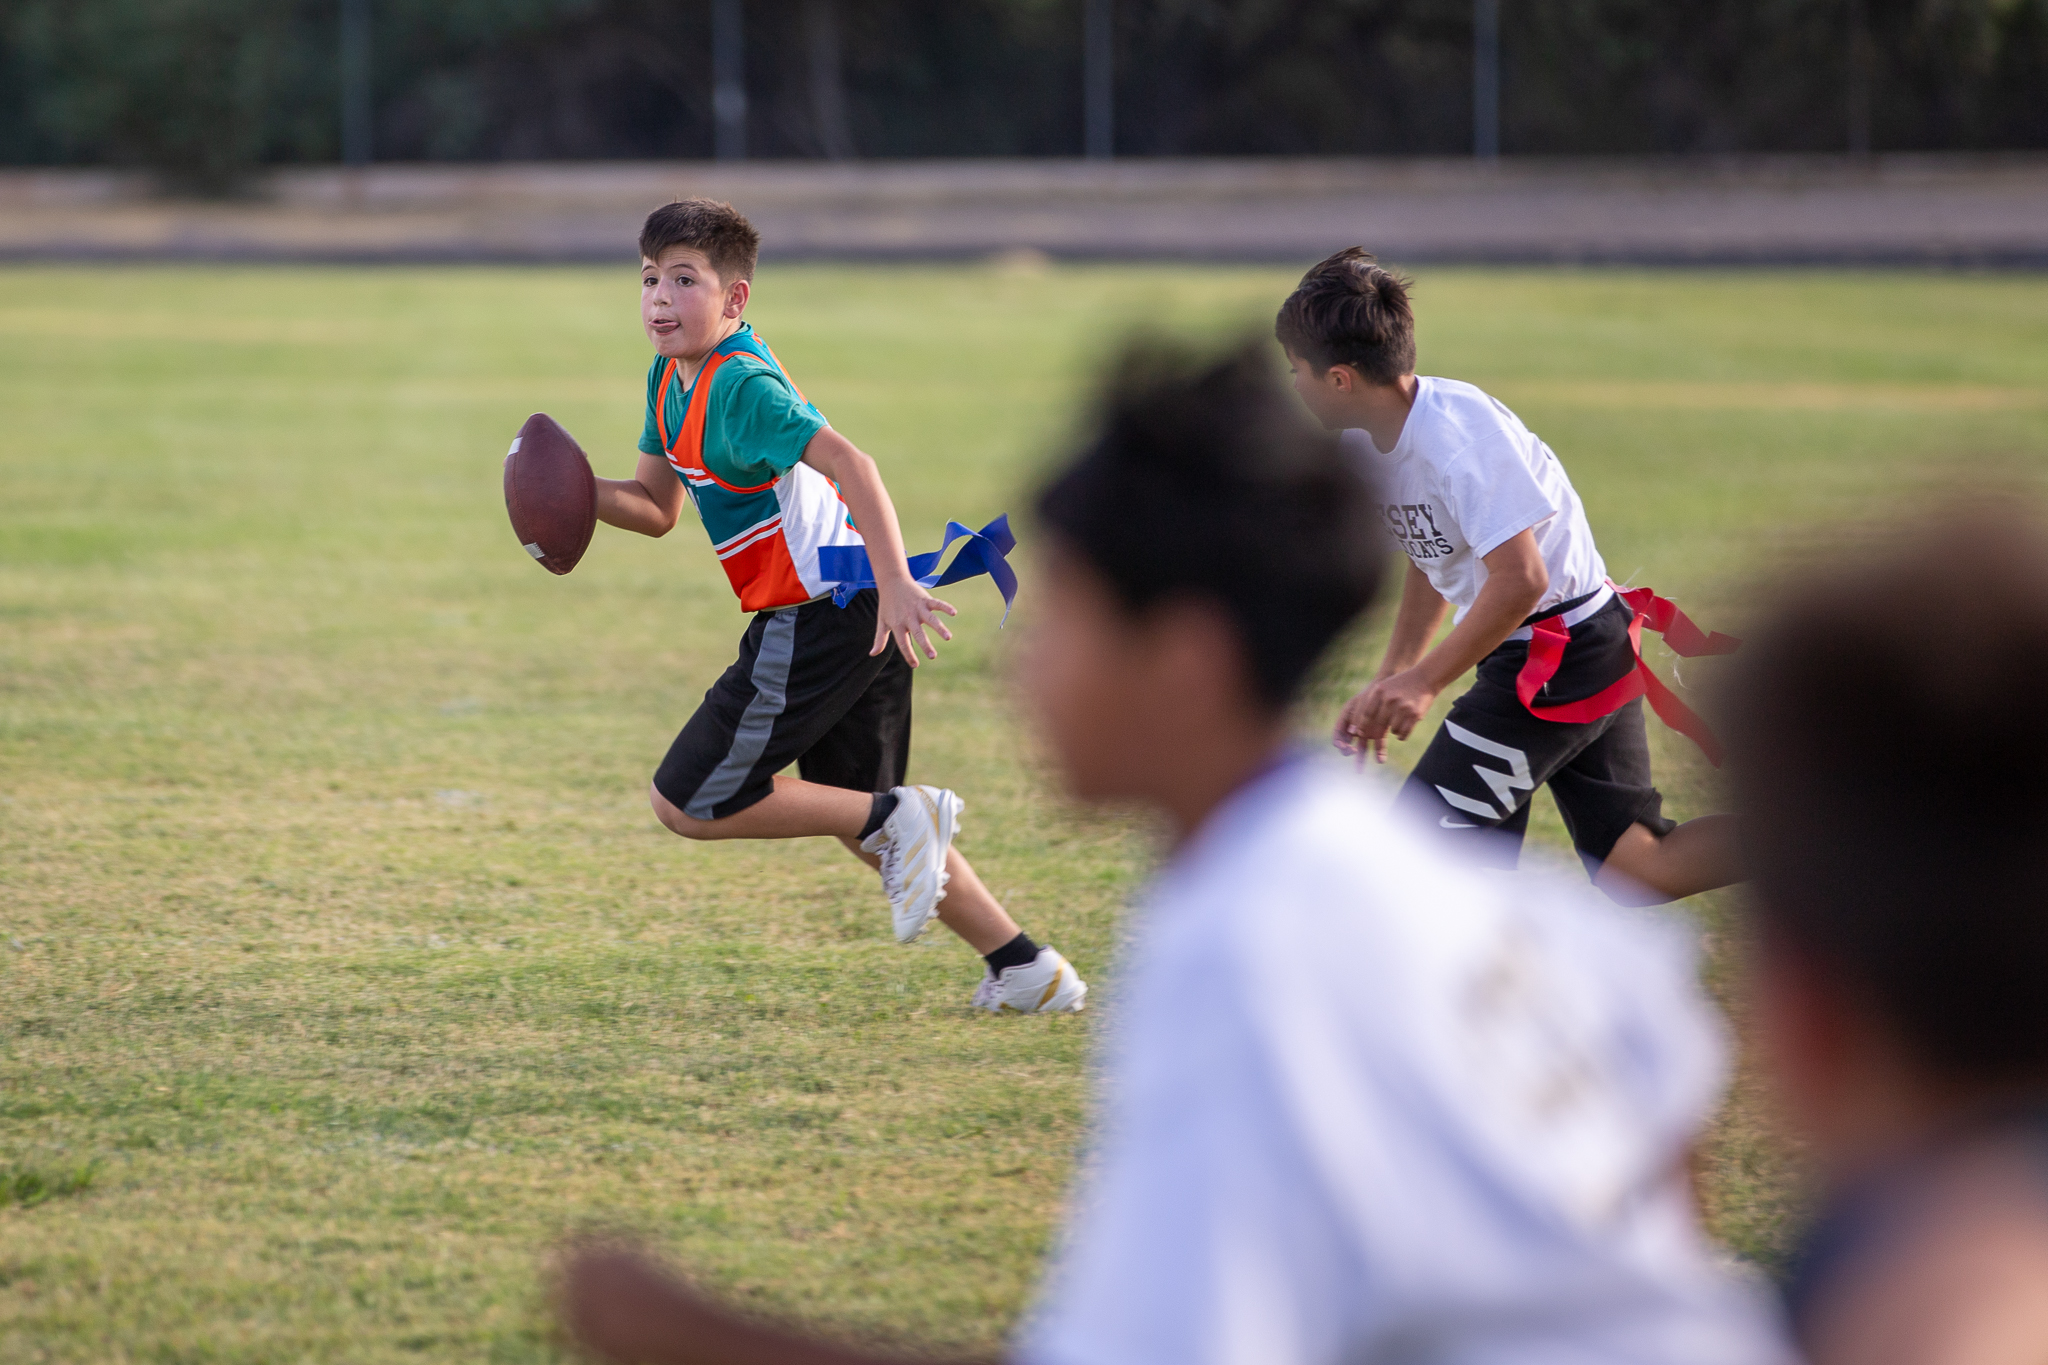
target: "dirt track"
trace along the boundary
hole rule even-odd
[[[236,204],[153,198],[140,176],[88,171],[0,171],[0,259],[448,261],[612,261],[628,258],[639,219],[651,205],[685,192],[733,199],[757,222],[772,258],[957,259],[1028,250],[1065,258],[1307,260],[1338,246],[1363,241],[1391,260],[1421,262],[1793,263],[2048,267],[2048,157],[1886,157],[1860,163],[1828,159],[1502,161],[1245,160],[1084,162],[638,163],[389,167],[282,171]]]

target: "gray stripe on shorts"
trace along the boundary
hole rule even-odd
[[[756,694],[745,709],[727,755],[699,787],[684,808],[684,814],[699,820],[714,819],[714,807],[736,793],[764,754],[776,720],[786,707],[786,693],[793,653],[797,611],[792,609],[773,613],[766,624],[750,679]]]

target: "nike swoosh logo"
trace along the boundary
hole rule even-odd
[[[1475,829],[1479,827],[1474,823],[1454,820],[1449,817],[1440,817],[1440,827],[1447,829]]]

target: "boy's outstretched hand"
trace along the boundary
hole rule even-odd
[[[870,656],[880,656],[892,640],[913,669],[919,665],[918,651],[922,649],[925,659],[937,659],[936,649],[926,633],[928,629],[937,633],[942,640],[949,641],[953,638],[949,629],[938,617],[958,615],[953,605],[931,595],[924,587],[906,574],[901,580],[878,584],[877,628]]]
[[[695,1358],[702,1349],[705,1326],[720,1326],[719,1315],[648,1259],[626,1247],[594,1243],[567,1248],[556,1273],[555,1296],[558,1315],[574,1341],[596,1359],[625,1362],[682,1361]]]
[[[585,1357],[623,1365],[898,1365],[897,1361],[840,1346],[827,1340],[741,1318],[699,1294],[646,1254],[622,1245],[589,1241],[564,1248],[554,1272],[554,1294],[557,1316]]]
[[[1434,702],[1438,692],[1417,669],[1410,669],[1375,681],[1344,705],[1334,728],[1333,742],[1342,754],[1356,757],[1362,766],[1366,753],[1370,750],[1378,763],[1385,763],[1387,735],[1406,740]]]

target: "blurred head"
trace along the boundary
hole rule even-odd
[[[1360,385],[1389,386],[1413,372],[1415,361],[1414,322],[1407,291],[1409,282],[1378,265],[1373,255],[1359,246],[1336,253],[1311,269],[1281,307],[1274,331],[1293,368],[1295,390],[1319,421],[1332,428],[1346,425],[1344,407],[1352,389]]]
[[[1797,1116],[1822,1133],[1843,1126],[1841,1088],[1859,1056],[1883,1054],[1918,1081],[1920,1093],[1970,1104],[1986,1094],[2048,1084],[2048,711],[2038,699],[2048,676],[2048,538],[2041,523],[2007,511],[1967,510],[1921,522],[1895,539],[1888,550],[1796,585],[1739,655],[1727,733],[1760,941],[1760,1038],[1775,1060]]]
[[[1072,793],[1086,800],[1147,799],[1170,806],[1168,789],[1211,755],[1278,742],[1289,705],[1322,652],[1368,603],[1379,580],[1383,539],[1374,532],[1371,490],[1329,436],[1304,421],[1254,346],[1207,358],[1144,343],[1126,353],[1103,397],[1093,440],[1043,489],[1036,509],[1051,541],[1044,584],[1020,663],[1021,687]]]
[[[730,204],[699,198],[663,205],[648,216],[640,236],[643,326],[657,354],[672,357],[697,357],[728,335],[745,309],[757,260],[759,235]]]

